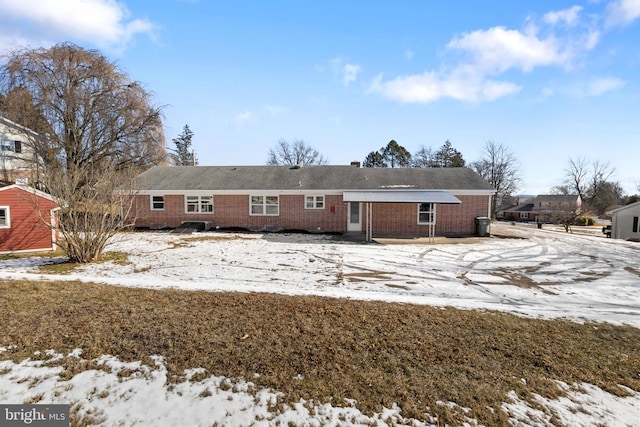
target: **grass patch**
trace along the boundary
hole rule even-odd
[[[92,359],[108,353],[127,361],[141,360],[153,367],[150,355],[163,355],[170,375],[182,376],[185,369],[200,367],[210,374],[252,380],[259,387],[269,387],[285,393],[285,402],[296,402],[301,398],[349,406],[347,399],[356,399],[358,408],[368,414],[397,403],[403,409],[402,416],[424,419],[424,412],[438,417],[440,423],[462,424],[462,409],[435,403],[450,401],[471,409],[468,415],[484,425],[507,426],[509,421],[499,407],[510,390],[515,390],[521,398],[531,398],[531,392],[555,398],[560,392],[552,380],[590,383],[621,396],[625,394],[618,383],[640,392],[640,329],[596,323],[579,324],[567,321],[524,318],[504,313],[468,311],[458,309],[316,297],[293,297],[269,294],[217,293],[194,291],[134,289],[73,282],[0,281],[0,346],[16,346],[0,355],[18,362],[48,348],[63,353],[82,347],[85,358]],[[77,372],[84,368],[76,363],[66,369]]]
[[[43,258],[50,258],[63,257],[67,255],[59,248],[53,251],[45,251],[25,252],[4,254],[0,254],[0,260],[8,260],[28,258],[38,257]]]
[[[41,265],[37,269],[38,273],[53,274],[68,274],[74,272],[79,267],[86,266],[87,264],[73,262],[67,261],[53,263]],[[128,254],[124,252],[112,251],[107,252],[103,252],[97,260],[93,261],[93,263],[100,263],[111,262],[117,265],[126,265],[129,263],[128,258]]]

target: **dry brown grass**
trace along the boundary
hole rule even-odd
[[[89,360],[107,353],[128,361],[141,360],[153,366],[149,355],[163,355],[170,373],[180,376],[186,368],[204,367],[209,374],[248,379],[260,387],[269,387],[284,392],[288,402],[302,398],[342,405],[344,398],[357,399],[360,410],[370,413],[397,402],[406,417],[424,418],[425,411],[438,417],[441,423],[460,424],[460,412],[435,403],[451,401],[473,410],[468,415],[487,425],[507,425],[507,416],[499,409],[508,391],[515,390],[523,398],[531,398],[531,392],[554,398],[559,392],[552,380],[592,383],[616,394],[624,394],[618,383],[640,392],[640,329],[592,323],[581,324],[560,320],[538,320],[501,313],[444,309],[422,306],[313,297],[292,297],[279,295],[136,289],[71,282],[0,281],[0,346],[18,346],[0,356],[18,361],[50,348],[63,353],[81,347]],[[95,365],[67,362],[68,375]]]

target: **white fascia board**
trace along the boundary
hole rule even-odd
[[[334,190],[311,190],[307,189],[285,190],[272,190],[255,189],[251,190],[138,190],[134,194],[145,195],[227,195],[307,195],[342,195],[342,191]]]

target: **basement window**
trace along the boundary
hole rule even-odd
[[[256,196],[252,195],[250,198],[250,215],[258,215],[275,216],[279,215],[279,196],[266,196],[262,195]]]
[[[152,196],[151,199],[151,210],[164,210],[165,208],[165,203],[164,196]]]
[[[435,204],[431,203],[420,203],[418,206],[418,224],[435,224]]]
[[[185,213],[213,213],[213,196],[186,196],[186,206]]]
[[[10,221],[9,208],[10,207],[6,206],[4,207],[0,207],[0,228],[10,228]]]
[[[324,201],[324,196],[320,195],[316,196],[305,196],[305,209],[324,209],[325,206]]]

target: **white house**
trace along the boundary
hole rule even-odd
[[[636,239],[640,240],[640,202],[637,202],[606,212],[612,216],[612,224],[611,237],[618,239]]]
[[[0,181],[4,181],[7,184],[17,183],[23,185],[28,184],[28,180],[31,175],[34,168],[36,157],[33,148],[33,143],[38,136],[36,132],[24,127],[5,118],[0,117]]]

